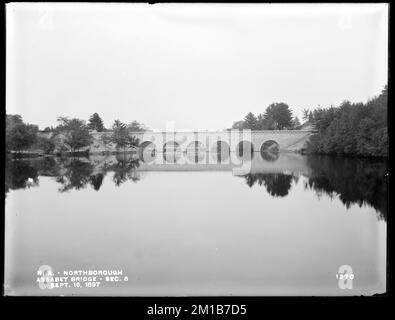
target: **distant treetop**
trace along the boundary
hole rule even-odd
[[[98,113],[95,113],[89,118],[88,127],[91,130],[95,130],[99,132],[105,131],[105,128],[102,120]]]

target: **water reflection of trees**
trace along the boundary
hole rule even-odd
[[[317,195],[326,194],[332,197],[338,197],[348,209],[353,204],[372,206],[378,213],[380,218],[387,219],[387,165],[386,161],[324,156],[308,156],[305,161],[310,172],[306,176],[304,188],[316,191]],[[59,192],[82,189],[89,185],[96,191],[100,190],[107,172],[113,172],[112,180],[115,185],[119,186],[129,180],[136,182],[140,180],[140,173],[137,169],[139,165],[139,159],[128,155],[116,157],[114,161],[107,162],[102,159],[90,160],[86,158],[49,158],[7,161],[5,173],[5,191],[6,195],[10,190],[23,189],[38,186],[40,176],[54,177],[55,181],[60,184]],[[256,184],[260,186],[264,186],[269,194],[274,197],[284,197],[288,195],[293,184],[298,183],[298,175],[279,173],[257,173],[244,176],[247,185],[251,187]]]
[[[103,173],[96,173],[98,174],[91,175],[89,179],[90,184],[91,184],[94,189],[94,190],[98,191],[103,183],[104,175]]]
[[[387,190],[388,186],[387,175],[387,165],[386,161],[369,159],[336,157],[324,156],[309,156],[307,160],[308,165],[311,170],[311,174],[305,185],[305,188],[316,190],[317,194],[325,193],[331,196],[337,195],[344,205],[348,208],[353,204],[358,204],[360,207],[366,204],[371,206],[378,212],[379,218],[386,220],[387,214]]]
[[[136,169],[139,167],[139,159],[132,157],[117,157],[117,162],[113,165],[107,168],[113,172],[114,170],[113,181],[116,186],[120,186],[123,183],[129,180],[136,182],[140,180],[140,176]]]
[[[140,176],[137,170],[140,160],[128,157],[126,158],[117,158],[115,162],[101,167],[97,166],[87,158],[45,158],[30,160],[7,161],[6,165],[5,186],[5,195],[9,190],[24,189],[28,187],[37,186],[39,181],[39,176],[46,176],[53,177],[56,182],[60,184],[59,192],[67,192],[71,190],[80,190],[85,188],[89,185],[96,191],[100,190],[105,176],[110,171],[114,172],[112,180],[117,187],[129,180],[136,182],[140,180]]]
[[[10,191],[8,190],[13,190],[29,188],[34,186],[38,186],[38,171],[35,167],[30,164],[30,161],[20,160],[10,161],[6,162],[5,179],[5,195]]]
[[[269,194],[274,197],[283,197],[287,196],[292,185],[292,181],[296,181],[297,183],[298,177],[292,174],[274,173],[258,173],[256,174],[249,174],[244,176],[245,179],[248,186],[251,187],[256,184],[260,186],[264,186]]]
[[[354,204],[361,206],[368,205],[374,208],[377,212],[380,219],[386,220],[387,214],[387,163],[382,160],[377,160],[357,158],[351,158],[324,156],[308,156],[306,159],[310,172],[306,178],[304,187],[315,191],[318,197],[325,193],[331,197],[337,196],[347,208]],[[287,195],[292,186],[292,181],[298,182],[298,176],[292,174],[274,173],[257,173],[245,175],[246,184],[251,187],[256,184],[265,187],[268,193],[274,197],[283,197]]]
[[[66,192],[73,189],[79,190],[85,188],[88,183],[90,182],[90,178],[93,171],[94,166],[89,162],[82,161],[78,159],[72,159],[66,164],[65,162],[64,167],[65,168],[64,172],[55,178],[56,182],[60,183],[62,185],[59,189],[60,192]]]

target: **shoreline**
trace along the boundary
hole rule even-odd
[[[131,151],[112,151],[92,152],[88,152],[84,151],[71,153],[57,153],[47,154],[36,152],[6,153],[6,161],[21,160],[31,159],[48,158],[62,158],[81,157],[100,156],[119,155],[126,154],[137,155],[141,152],[138,150],[133,150]],[[390,158],[387,156],[380,156],[358,155],[337,154],[319,153],[314,153],[303,150],[283,150],[278,153],[294,153],[299,154],[305,156],[321,156],[338,157],[354,159],[388,160]],[[263,153],[260,151],[253,151],[253,153]],[[208,151],[204,151],[204,153],[213,153]],[[163,154],[163,152],[156,152],[159,154]],[[181,152],[185,153],[188,151],[183,151]],[[229,151],[233,153],[236,151]]]

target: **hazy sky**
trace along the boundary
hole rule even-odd
[[[126,123],[136,119],[151,128],[164,129],[167,121],[174,121],[176,129],[218,129],[229,128],[235,120],[241,120],[249,111],[262,114],[271,102],[286,102],[299,118],[303,108],[337,105],[343,100],[364,101],[380,92],[387,81],[388,57],[388,9],[386,4],[316,5],[254,4],[243,5],[175,4],[7,4],[6,18],[7,24],[7,113],[22,115],[25,121],[44,127],[56,124],[57,117],[61,115],[86,119],[94,112],[98,112],[109,127],[116,118]]]

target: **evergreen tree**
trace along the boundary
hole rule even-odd
[[[247,129],[256,130],[258,126],[258,120],[256,116],[253,113],[249,112],[244,119],[244,122],[243,129]]]
[[[303,113],[302,119],[305,121],[308,121],[309,119],[309,114],[312,112],[307,109],[303,109],[302,113]]]
[[[101,118],[98,114],[99,113],[94,113],[89,119],[88,128],[91,130],[95,130],[99,132],[101,132],[105,130],[103,122]]]

